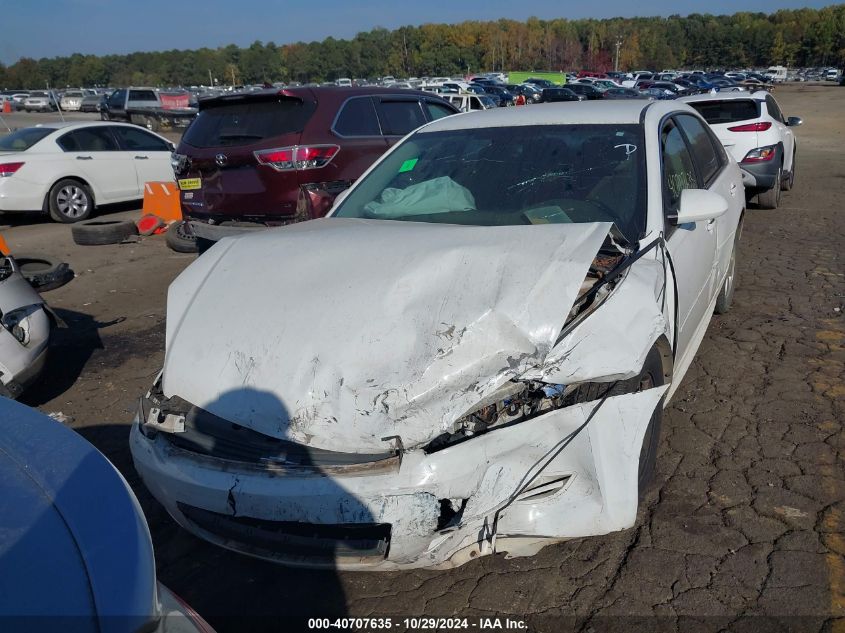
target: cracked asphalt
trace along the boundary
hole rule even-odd
[[[775,212],[748,208],[739,252],[738,287],[730,313],[714,317],[696,359],[665,414],[655,482],[640,509],[634,529],[548,547],[532,558],[485,557],[451,571],[356,573],[286,569],[209,546],[179,529],[146,491],[133,469],[127,448],[128,426],[137,396],[147,388],[163,362],[165,287],[193,258],[168,252],[161,237],[123,246],[75,247],[66,227],[24,218],[2,231],[14,251],[46,251],[70,262],[78,276],[70,285],[45,295],[71,326],[60,333],[44,381],[22,400],[47,412],[62,412],[74,427],[110,457],[135,488],[149,521],[157,556],[159,579],[183,597],[219,631],[292,629],[274,625],[278,616],[515,615],[535,631],[814,631],[845,632],[845,266],[845,168],[843,104],[845,89],[832,86],[787,86],[775,92],[785,113],[804,117],[805,125],[797,130],[799,146],[796,186]],[[137,217],[137,212],[122,210],[117,216]]]

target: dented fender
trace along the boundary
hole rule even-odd
[[[634,263],[607,299],[592,313],[572,328],[550,352],[541,366],[527,373],[525,378],[556,384],[572,384],[591,381],[610,382],[632,378],[639,374],[649,352],[662,335],[671,340],[672,324],[663,305],[664,283],[664,269],[660,260],[643,258]]]

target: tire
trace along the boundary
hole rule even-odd
[[[758,195],[758,203],[761,208],[772,210],[777,209],[779,205],[782,188],[782,167],[780,167],[777,173],[775,182],[772,188],[766,191],[762,192]]]
[[[178,221],[170,224],[165,236],[166,243],[173,251],[181,253],[197,253],[198,249],[196,237],[186,232],[184,226],[187,223],[183,221]]]
[[[13,257],[22,274],[37,292],[44,292],[58,288],[69,282],[74,276],[67,263],[59,262],[43,257],[17,254]]]
[[[79,245],[103,245],[120,243],[130,237],[138,234],[137,228],[134,222],[130,221],[108,220],[98,220],[76,224],[71,227],[74,242]]]
[[[82,221],[89,218],[94,209],[94,200],[90,190],[86,185],[77,180],[71,179],[63,179],[53,185],[48,195],[48,208],[50,216],[54,221],[62,223],[72,223]]]
[[[790,173],[789,178],[783,181],[781,185],[783,191],[789,191],[793,189],[794,185],[796,168],[797,158],[797,152],[793,151],[793,157],[791,169]]]
[[[653,413],[645,432],[639,459],[638,482],[639,498],[643,498],[653,480],[656,467],[657,455],[662,425],[663,405],[662,400]],[[646,359],[642,370],[638,378],[640,391],[664,385],[665,380],[661,355],[656,345],[650,351]]]
[[[160,123],[157,118],[148,115],[145,119],[145,127],[150,131],[154,132],[158,132],[161,127]]]
[[[647,355],[640,374],[630,379],[613,383],[586,383],[577,387],[570,404],[593,401],[603,398],[632,393],[665,385],[665,379],[660,351],[655,345]],[[639,498],[642,499],[647,491],[652,480],[656,469],[656,460],[662,423],[663,407],[661,402],[654,411],[644,434],[639,460],[638,479],[638,488]]]

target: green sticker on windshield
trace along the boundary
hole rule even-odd
[[[402,173],[412,171],[418,161],[418,157],[404,161],[401,166],[398,173]]]

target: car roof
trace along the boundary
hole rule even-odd
[[[486,111],[473,112],[439,119],[420,129],[420,133],[460,129],[541,125],[602,124],[639,124],[644,111],[651,106],[653,102],[634,100],[615,100],[609,101],[574,102],[533,105],[529,108],[498,108]]]
[[[235,101],[264,100],[275,95],[293,97],[309,100],[319,101],[323,99],[340,102],[354,96],[385,95],[410,96],[423,96],[438,99],[438,94],[414,89],[366,86],[358,87],[336,86],[318,86],[306,87],[297,87],[280,89],[270,89],[221,95],[200,100],[200,105],[204,107],[213,106]]]
[[[679,98],[678,100],[685,103],[709,101],[719,101],[739,99],[764,99],[769,93],[762,90],[752,93],[745,91],[723,92],[718,92],[714,94],[709,94],[692,95]]]
[[[63,122],[55,122],[41,123],[34,125],[28,127],[33,128],[60,130],[67,130],[84,128],[89,127],[110,126],[131,127],[136,128],[140,127],[131,124],[113,121],[67,121]]]

